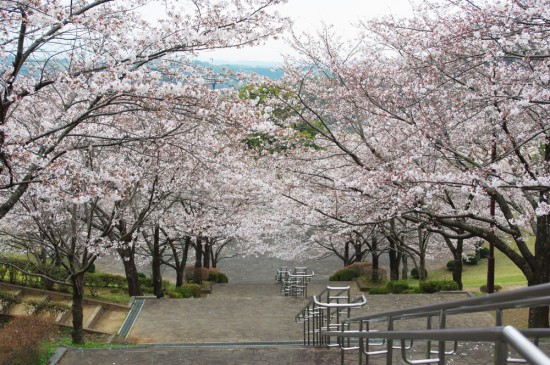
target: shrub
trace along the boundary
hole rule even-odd
[[[410,285],[405,281],[395,280],[397,281],[389,281],[386,286],[389,292],[393,293],[394,294],[401,294],[410,289]]]
[[[428,281],[422,281],[419,285],[421,292],[426,293],[433,293],[441,291],[448,291],[459,290],[458,284],[454,281],[450,280],[432,280]]]
[[[486,247],[481,247],[479,251],[480,251],[480,257],[481,259],[485,259],[489,257],[490,249]]]
[[[390,292],[386,285],[385,287],[374,287],[369,289],[369,294],[375,295],[382,294],[389,294]]]
[[[94,263],[93,263],[88,267],[87,272],[90,273],[95,273],[96,271],[96,267]]]
[[[350,281],[359,276],[359,270],[358,270],[354,268],[345,268],[338,271],[331,276],[329,277],[329,281]]]
[[[209,281],[217,283],[228,283],[228,279],[226,275],[220,272],[210,271],[208,277],[208,281]]]
[[[465,256],[463,256],[463,263],[469,265],[477,265],[479,260],[478,259],[475,254],[469,254]]]
[[[153,279],[151,278],[146,277],[144,274],[140,273],[138,273],[138,280],[142,289],[152,289],[154,285],[153,283]]]
[[[180,292],[175,290],[167,290],[164,292],[165,296],[166,296],[170,298],[178,298],[176,299],[182,298],[182,296]]]
[[[446,265],[447,269],[450,271],[454,271],[455,265],[455,260],[453,259],[454,260],[449,260]]]
[[[91,287],[103,287],[124,288],[128,285],[125,277],[123,276],[106,273],[95,272],[97,273],[88,273],[85,277],[85,285]]]
[[[411,277],[415,279],[419,279],[419,273],[418,268],[414,267],[411,271]],[[428,277],[428,273],[426,269],[424,269],[424,278],[426,279]]]
[[[172,290],[176,292],[180,295],[180,298],[189,298],[193,297],[196,298],[200,298],[202,290],[201,286],[196,284],[184,284],[184,285],[180,287],[176,287],[176,288]]]
[[[487,285],[482,285],[480,288],[480,292],[485,293],[487,293]],[[494,291],[496,292],[500,292],[498,291],[502,290],[502,286],[498,285],[494,285]]]

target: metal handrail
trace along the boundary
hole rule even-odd
[[[383,321],[388,317],[396,319],[403,319],[423,317],[430,315],[437,315],[443,310],[450,314],[469,313],[497,309],[505,309],[516,308],[534,305],[548,305],[550,302],[550,284],[543,284],[484,296],[464,299],[406,309],[390,311],[382,313],[358,317],[350,318],[346,321],[352,322],[367,321],[375,321],[379,319]]]
[[[341,324],[338,331],[329,330],[323,331],[322,336],[339,336],[339,343],[343,344],[345,338],[348,342],[353,338],[359,339],[359,362],[363,361],[361,355],[386,354],[386,364],[392,364],[393,340],[399,340],[402,344],[401,349],[404,361],[410,364],[433,363],[445,364],[445,356],[455,352],[445,352],[445,341],[452,341],[461,341],[495,342],[495,364],[505,364],[516,359],[507,359],[507,344],[511,346],[530,363],[550,365],[550,359],[523,335],[537,338],[550,335],[550,329],[528,329],[520,332],[509,326],[502,328],[502,310],[511,308],[545,306],[550,305],[550,283],[480,297],[464,299],[406,309],[392,311],[345,319]],[[446,329],[446,321],[447,315],[491,311],[496,311],[496,320],[495,327],[470,329],[458,328]],[[403,343],[406,340],[427,340],[426,359],[414,360],[407,360]],[[412,318],[427,318],[427,330],[394,330],[394,321]],[[386,350],[368,352],[368,339],[383,339],[386,345]],[[375,322],[387,322],[387,331],[370,331],[369,324]],[[439,317],[439,329],[431,329],[432,317]],[[431,351],[431,341],[438,341],[438,352]],[[359,331],[350,331],[352,323],[359,323]],[[341,345],[342,357],[342,364],[344,360],[344,351],[350,348]],[[433,353],[437,354],[437,358],[430,358]]]
[[[340,287],[335,287],[327,286],[320,294],[311,298],[306,305],[295,317],[295,322],[303,324],[304,345],[311,345],[309,344],[331,346],[330,337],[320,335],[323,331],[342,327],[342,319],[350,317],[351,309],[363,307],[367,302],[366,296],[362,295],[355,299],[351,300],[350,286]]]
[[[545,337],[550,336],[550,329],[544,329],[518,330],[511,326],[506,326],[502,327],[482,328],[464,329],[466,328],[453,329],[427,330],[374,331],[367,332],[363,331],[328,331],[324,332],[325,335],[346,338],[371,339],[402,340],[406,340],[463,341],[494,342],[501,341],[508,343],[521,355],[530,363],[536,365],[546,365],[550,364],[550,358],[535,345],[525,337],[527,336],[538,337]],[[494,363],[499,364],[507,359],[496,358]],[[440,359],[429,359],[439,363]],[[407,362],[407,358],[403,354],[403,359]]]

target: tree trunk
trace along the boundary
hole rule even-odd
[[[398,252],[398,248],[395,241],[393,239],[389,239],[390,246],[389,255],[390,276],[390,280],[399,280],[399,272],[401,257],[401,252]]]
[[[453,275],[453,280],[458,284],[459,290],[463,289],[462,275],[463,271],[463,263],[462,259],[463,249],[463,239],[458,239],[456,249],[452,251],[454,262]]]
[[[217,260],[215,260],[214,250],[211,249],[210,252],[211,260],[212,264],[212,268],[217,268]]]
[[[185,268],[187,261],[189,248],[191,244],[191,238],[192,237],[186,236],[181,259],[179,262],[179,266],[176,267],[176,287],[180,287],[183,285],[184,279]],[[174,255],[178,254],[177,253],[174,249]]]
[[[116,249],[122,259],[125,271],[125,275],[127,280],[128,288],[128,292],[129,296],[142,296],[143,294],[139,280],[138,271],[136,267],[135,262],[133,251],[129,246],[125,246],[127,247]]]
[[[532,277],[528,277],[528,285],[531,286],[541,284],[549,283],[550,281],[550,216],[547,215],[537,217],[536,226],[535,252],[536,262]],[[549,328],[549,306],[543,306],[545,307],[530,308],[529,313],[529,328]],[[547,197],[546,200],[541,192],[541,200],[547,201]]]
[[[453,272],[452,276],[454,281],[458,284],[459,290],[463,289],[462,277],[463,267],[462,257],[463,251],[463,239],[457,239],[456,247],[453,245],[452,240],[444,236],[443,237],[453,256],[454,264]]]
[[[209,267],[210,269],[211,250],[211,246],[209,241],[207,238],[204,245],[203,260],[203,267],[208,269]]]
[[[73,329],[71,333],[72,343],[77,344],[84,344],[83,329],[83,307],[84,285],[84,275],[80,275],[75,277],[71,276],[72,290],[72,321]]]
[[[152,270],[152,274],[154,295],[158,298],[164,297],[162,285],[162,277],[161,270],[162,258],[160,250],[160,229],[158,225],[156,225],[154,230],[153,245]]]
[[[203,252],[202,239],[201,237],[197,237],[195,247],[195,254],[196,258],[195,263],[195,268],[193,278],[193,283],[201,285],[202,283],[202,256]]]
[[[402,266],[401,275],[402,279],[408,279],[408,256],[407,254],[403,254],[402,257]]]
[[[360,243],[356,243],[355,245],[354,243],[355,255],[355,262],[362,262],[363,259],[362,246]]]
[[[345,243],[344,252],[344,266],[348,266],[350,264],[349,253],[349,241]]]

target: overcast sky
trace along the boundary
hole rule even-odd
[[[323,22],[333,25],[339,34],[350,35],[355,32],[353,24],[360,20],[391,13],[400,16],[407,16],[410,12],[410,5],[408,0],[288,0],[287,4],[275,8],[283,15],[290,17],[294,23],[294,30],[298,32],[315,32],[315,30],[320,29]],[[282,53],[289,53],[290,49],[286,46],[284,40],[278,41],[268,41],[265,45],[257,47],[249,47],[238,50],[233,49],[205,52],[200,55],[200,59],[218,64],[228,61],[232,63],[238,63],[239,61],[276,63],[282,61]]]

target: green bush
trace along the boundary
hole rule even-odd
[[[189,298],[193,297],[196,298],[200,298],[202,290],[200,285],[196,284],[191,284],[187,283],[182,286],[167,290],[165,292],[166,295],[172,298]]]
[[[368,293],[372,295],[385,294],[390,294],[390,292],[386,285],[383,287],[374,287],[369,289]]]
[[[418,294],[422,293],[422,292],[419,287],[411,287],[403,292],[402,294]]]
[[[485,259],[489,257],[490,249],[486,247],[482,247],[481,249],[480,247],[480,255],[481,259]]]
[[[458,284],[454,281],[450,280],[432,280],[428,281],[422,281],[419,285],[421,292],[426,293],[435,293],[441,291],[450,291],[459,290]]]
[[[455,260],[453,259],[454,260],[449,260],[446,265],[447,269],[450,271],[454,271],[455,265]]]
[[[469,254],[463,257],[463,263],[469,265],[477,265],[479,260],[478,259],[475,254]]]
[[[95,273],[90,273],[86,274],[85,279],[85,285],[91,287],[101,287],[124,288],[128,285],[125,277],[123,276],[106,273],[97,272]]]
[[[210,272],[209,273],[208,278],[207,280],[212,282],[219,283],[228,283],[228,277],[224,274],[220,272],[216,272],[212,271]]]
[[[95,273],[96,271],[96,267],[94,263],[93,263],[88,267],[87,272],[90,273]]]
[[[386,286],[389,292],[393,293],[394,294],[401,294],[410,289],[410,285],[405,281],[395,280],[397,281],[389,281]]]
[[[174,290],[167,290],[165,291],[164,292],[165,296],[169,297],[170,298],[175,298],[177,299],[182,298],[182,294],[178,291]]]
[[[487,293],[487,285],[482,285],[480,288],[480,292],[485,293]],[[500,292],[498,291],[502,290],[502,286],[498,285],[494,285],[494,291],[496,292]]]
[[[352,268],[345,268],[338,271],[331,276],[329,277],[329,281],[350,281],[354,279],[355,278],[359,277],[360,273],[358,269]]]
[[[153,284],[153,279],[151,278],[146,277],[144,274],[140,273],[138,273],[138,280],[142,289],[152,289],[154,285]]]
[[[414,267],[411,271],[411,277],[415,279],[419,279],[419,273],[418,268]],[[424,278],[426,279],[428,277],[428,273],[426,269],[424,269]]]

